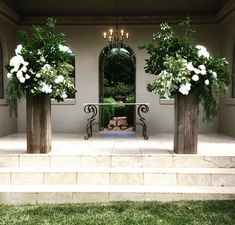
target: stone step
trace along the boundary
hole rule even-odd
[[[0,167],[159,167],[170,167],[201,168],[235,168],[235,156],[212,156],[190,155],[163,154],[147,155],[127,155],[123,154],[115,155],[55,155],[46,154],[48,155],[35,154],[31,155],[27,154],[9,154],[7,155],[0,155]]]
[[[235,187],[223,187],[201,186],[185,186],[179,185],[175,186],[143,185],[0,185],[0,204],[28,204],[61,203],[77,203],[98,202],[121,201],[168,201],[191,200],[220,200],[235,199]]]
[[[116,167],[111,168],[107,167],[57,167],[8,167],[4,168],[0,168],[0,184],[11,185],[46,185],[50,184],[65,185],[65,184],[78,185],[189,185],[212,186],[235,186],[235,168],[158,168],[144,167],[140,168]]]

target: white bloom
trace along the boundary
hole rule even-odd
[[[9,73],[13,73],[18,71],[19,67],[15,67],[9,71],[11,72]]]
[[[27,73],[25,76],[26,79],[29,79],[30,77],[29,73],[28,75]]]
[[[41,62],[45,62],[46,61],[43,55],[42,57],[41,55],[40,60]]]
[[[194,71],[196,74],[200,74],[201,72],[199,69],[195,68]]]
[[[16,75],[17,75],[17,77],[19,80],[22,76],[23,78],[23,74],[21,70],[19,70]]]
[[[19,65],[23,64],[24,60],[22,56],[20,55],[15,55],[17,56],[13,56],[10,61],[9,65],[15,67],[19,67]]]
[[[7,78],[9,78],[9,80],[12,76],[12,74],[11,73],[7,73]]]
[[[206,75],[207,71],[206,73],[206,70],[202,70],[199,72],[203,75]]]
[[[191,89],[191,84],[189,83],[185,83],[187,84],[182,84],[179,89],[179,93],[180,92],[184,95],[188,95],[188,94]]]
[[[50,70],[51,68],[52,67],[48,64],[45,64],[42,68],[42,70]]]
[[[25,81],[26,79],[22,76],[18,78],[21,83],[25,83]]]
[[[42,88],[41,91],[45,93],[51,93],[52,91],[52,86],[47,84],[44,82],[40,83],[42,84]]]
[[[192,63],[193,62],[189,62],[186,67],[188,67],[186,68],[190,71],[194,71],[195,69]]]
[[[201,70],[206,70],[206,69],[205,65],[200,65],[197,67]]]
[[[197,81],[199,80],[199,76],[196,74],[195,73],[192,77],[192,80]]]
[[[205,81],[206,86],[207,85],[209,85],[209,80],[207,78]]]
[[[24,65],[21,69],[21,71],[26,72],[27,71],[27,67],[25,66]]]
[[[15,53],[16,55],[21,54],[22,49],[22,45],[21,44],[16,46],[18,47],[15,49]]]
[[[216,79],[217,77],[217,73],[216,72],[212,72],[212,76]]]
[[[60,75],[55,79],[55,83],[60,83],[64,81],[64,77],[61,75]]]
[[[67,98],[67,94],[64,92],[63,92],[61,97],[64,99]]]
[[[59,45],[59,47],[60,51],[65,52],[72,54],[73,54],[73,53],[70,48],[64,45]]]
[[[38,72],[36,75],[37,78],[40,78],[41,76],[40,72],[39,74]]]
[[[209,58],[210,56],[210,55],[206,48],[205,47],[201,45],[197,45],[196,47],[198,50],[198,55],[199,57],[204,56],[202,57]]]
[[[26,61],[25,60],[22,64],[25,66],[28,66],[30,64]]]

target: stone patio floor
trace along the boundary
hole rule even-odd
[[[79,133],[67,133],[53,134],[52,141],[52,148],[51,155],[153,155],[160,154],[169,155],[173,154],[173,133],[157,133],[149,135],[149,140],[144,140],[140,134],[130,131],[117,132],[109,131],[107,132],[97,132],[88,140],[84,140],[85,134]],[[198,155],[213,156],[235,156],[235,138],[216,133],[210,134],[199,134],[198,139]],[[0,137],[0,154],[26,154],[26,134],[22,133],[16,133],[4,137]]]

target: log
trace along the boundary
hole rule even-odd
[[[47,94],[39,94],[41,95],[33,96],[29,96],[29,94],[26,98],[26,113],[27,119],[26,117],[27,123],[27,153],[47,153],[51,151],[51,135],[52,131],[51,126],[51,103],[50,96]]]
[[[198,95],[196,91],[192,91],[187,95],[177,94],[175,97],[175,104],[174,109],[175,109],[174,142],[174,152],[178,154],[197,154],[197,149],[198,127]]]

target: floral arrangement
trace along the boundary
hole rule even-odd
[[[145,68],[145,73],[156,75],[156,77],[153,82],[147,85],[147,90],[153,93],[153,91],[166,98],[170,98],[177,94],[187,95],[191,92],[196,90],[198,94],[199,102],[202,103],[205,113],[205,119],[209,121],[217,114],[218,108],[218,96],[225,94],[230,81],[230,76],[226,69],[227,61],[223,58],[216,58],[211,55],[204,46],[196,44],[193,35],[194,31],[190,27],[190,21],[188,19],[179,24],[186,30],[184,36],[177,35],[173,30],[172,27],[165,23],[160,24],[161,31],[153,35],[153,43],[141,45],[139,49],[146,49],[150,57],[146,61],[147,66]]]
[[[45,29],[39,26],[33,26],[31,35],[24,31],[20,31],[21,44],[18,45],[15,51],[16,55],[12,57],[6,68],[8,72],[7,76],[9,79],[7,91],[8,101],[11,110],[17,110],[17,102],[27,95],[34,96],[44,93],[49,94],[50,96],[58,101],[63,101],[67,96],[69,94],[76,92],[73,74],[74,70],[73,63],[73,55],[71,50],[64,45],[65,41],[65,34],[57,33],[55,31],[56,20],[49,18]]]

